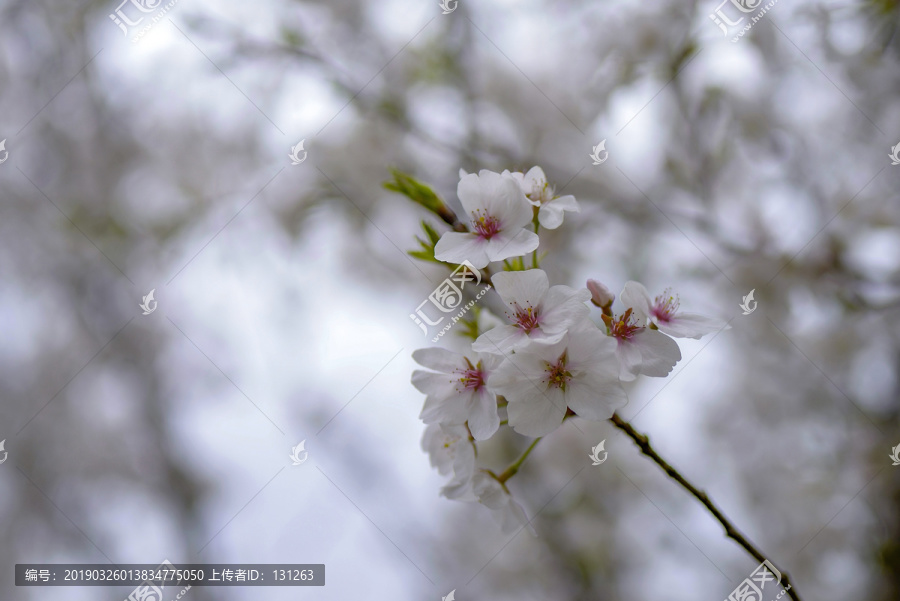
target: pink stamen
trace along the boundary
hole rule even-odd
[[[539,326],[539,314],[534,307],[529,306],[523,309],[516,304],[516,315],[515,317],[516,325],[523,330],[527,334]]]
[[[567,349],[558,359],[554,365],[546,361],[547,382],[549,386],[558,388],[565,390],[567,384],[572,378],[572,374],[566,370],[567,356]]]
[[[455,370],[462,375],[457,381],[462,384],[462,390],[458,389],[458,392],[469,391],[479,391],[484,384],[484,375],[479,361],[478,367],[471,367],[466,370]]]
[[[472,224],[473,228],[478,235],[483,238],[489,240],[496,234],[500,232],[501,226],[498,219],[488,214],[480,208],[472,214]]]
[[[677,295],[672,295],[670,289],[666,289],[663,294],[655,298],[654,306],[651,308],[651,312],[658,321],[667,322],[671,320],[674,315],[678,310],[680,306],[680,301]]]
[[[621,316],[611,318],[605,315],[602,317],[608,328],[611,336],[621,340],[629,340],[639,330],[643,327],[637,323],[637,319],[632,313],[632,309],[628,308]]]

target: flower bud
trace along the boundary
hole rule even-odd
[[[587,282],[587,288],[592,294],[591,302],[598,307],[605,309],[609,308],[615,299],[615,295],[605,286],[601,283],[595,280],[589,279]]]

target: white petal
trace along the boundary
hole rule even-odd
[[[510,175],[498,176],[500,182],[492,192],[488,209],[488,213],[498,219],[504,230],[520,228],[530,224],[533,218],[533,206],[522,190],[518,182]]]
[[[499,483],[489,475],[482,472],[478,472],[473,476],[472,483],[472,489],[479,502],[493,510],[502,509],[508,502],[509,495],[504,491]]]
[[[589,319],[585,319],[571,327],[568,331],[569,364],[573,369],[582,370],[601,370],[613,377],[617,372],[615,354],[617,347],[616,339],[606,335]]]
[[[557,332],[551,333],[546,332],[543,328],[535,328],[526,336],[519,340],[513,348],[513,350],[518,350],[523,345],[532,342],[538,342],[546,344],[552,344],[561,341],[564,337],[567,331],[563,329]]]
[[[448,425],[457,425],[462,424],[468,419],[468,408],[473,393],[467,391],[462,393],[455,392],[449,396],[429,395],[426,399],[419,417],[426,424],[438,423]]]
[[[470,219],[476,211],[481,211],[499,220],[502,229],[513,229],[522,227],[530,222],[532,217],[532,207],[514,178],[508,173],[503,175],[482,169],[477,175],[470,174],[461,179],[458,185],[457,192],[464,209]]]
[[[532,306],[536,307],[542,300],[544,296],[550,289],[548,276],[545,271],[538,269],[532,269],[527,271],[505,272],[500,272],[493,275],[491,280],[497,292],[505,303],[511,307],[517,304],[521,307]]]
[[[440,261],[458,264],[468,261],[476,268],[481,269],[488,265],[490,261],[487,254],[488,241],[473,233],[453,232],[445,232],[435,246],[435,258]]]
[[[499,428],[499,424],[500,420],[498,415],[496,398],[494,394],[489,393],[486,389],[478,393],[473,394],[468,404],[467,415],[468,425],[473,437],[477,440],[485,440],[491,437]]]
[[[473,445],[469,440],[466,432],[464,426],[458,426],[459,430],[461,430],[460,437],[454,446],[453,468],[456,478],[470,480],[474,473],[475,465],[475,450]],[[441,426],[446,430],[447,426]]]
[[[670,373],[681,357],[680,349],[675,341],[660,332],[647,329],[636,332],[632,339],[635,346],[640,349],[641,357],[640,373],[652,377],[664,377]]]
[[[617,340],[616,356],[619,362],[620,368],[619,377],[621,381],[633,381],[640,372],[642,357],[640,349],[639,350],[632,340]]]
[[[540,321],[541,329],[546,333],[550,334],[566,330],[580,322],[588,316],[590,311],[586,303],[591,297],[591,293],[586,289],[577,290],[565,285],[558,285],[550,288],[541,304]]]
[[[546,386],[541,379],[545,365],[543,360],[538,356],[525,352],[519,352],[508,357],[492,375],[489,382],[489,386],[495,393],[503,395],[507,400],[527,398],[533,395],[540,395]]]
[[[412,357],[416,362],[424,367],[440,372],[449,373],[466,365],[464,356],[460,354],[438,347],[427,348],[419,349],[413,352]]]
[[[489,261],[498,261],[527,254],[537,249],[539,245],[539,238],[537,234],[520,227],[519,229],[506,229],[488,239],[485,254]]]
[[[469,441],[467,435],[453,445],[452,469],[453,477],[451,481],[441,489],[441,494],[450,499],[460,499],[471,492],[472,479],[475,469],[475,460],[474,447]]]
[[[540,340],[531,340],[524,346],[519,348],[512,358],[529,357],[532,362],[532,368],[542,375],[546,367],[546,362],[551,362],[555,363],[571,342],[570,338],[571,330],[563,333],[559,340],[550,339]]]
[[[634,309],[635,313],[643,320],[646,320],[650,314],[652,300],[648,291],[643,285],[635,281],[627,281],[620,296],[620,300],[624,303],[626,307]]]
[[[607,375],[596,373],[589,373],[580,378],[574,378],[568,383],[566,391],[566,401],[569,407],[580,417],[597,421],[609,419],[615,411],[627,404],[627,398],[616,376],[611,378]]]
[[[441,488],[440,494],[446,498],[456,500],[456,499],[465,500],[464,497],[468,494],[470,494],[471,482],[461,478],[454,477],[448,484]]]
[[[415,370],[412,375],[411,380],[412,384],[421,392],[426,395],[440,399],[445,399],[457,394],[456,386],[458,382],[454,376],[444,373],[438,373],[420,370]]]
[[[450,456],[443,447],[444,434],[440,425],[434,424],[426,427],[421,443],[422,449],[428,453],[431,466],[437,468],[440,475],[447,475],[451,473],[452,467],[452,460]]]
[[[489,380],[494,371],[501,365],[505,358],[504,355],[491,352],[477,352],[476,350],[478,360],[482,363],[482,372],[484,373],[485,381]]]
[[[545,204],[539,209],[538,216],[539,224],[546,229],[553,230],[561,226],[564,220],[564,212],[554,207]]]
[[[542,391],[532,387],[527,398],[506,398],[509,402],[508,407],[509,424],[517,432],[524,435],[535,437],[543,436],[557,429],[561,424],[567,408],[564,396],[561,390],[554,387]]]
[[[554,207],[558,207],[568,212],[580,212],[580,206],[574,196],[570,195],[566,195],[550,200],[545,206],[549,205]]]
[[[511,325],[504,325],[488,331],[481,335],[473,344],[472,348],[475,352],[484,353],[505,353],[526,339],[526,334],[521,328]]]
[[[536,184],[543,186],[548,181],[541,167],[537,166],[534,166],[525,173],[523,178],[530,187]]]
[[[526,180],[524,174],[520,172],[514,172],[504,171],[501,175],[509,175],[516,181],[525,196],[530,193],[532,188],[530,182]],[[528,202],[534,206],[539,206],[540,202],[535,202],[529,198]]]
[[[580,212],[580,208],[574,196],[568,195],[555,199],[553,199],[543,204],[540,209],[538,215],[540,225],[547,229],[556,229],[564,222],[564,213],[568,211]]]
[[[459,199],[468,218],[471,214],[479,210],[485,210],[487,206],[490,193],[486,185],[487,180],[482,180],[479,175],[473,173],[462,176],[457,188],[457,194]]]
[[[527,517],[524,511],[501,486],[495,479],[480,471],[472,477],[472,492],[480,503],[491,509],[495,516],[501,523],[501,530],[508,534],[527,524],[531,532],[535,533],[528,523]]]
[[[727,324],[724,320],[691,313],[678,312],[669,320],[665,322],[660,321],[657,323],[659,330],[673,337],[679,337],[699,339],[703,336],[710,333],[719,331],[724,328]]]

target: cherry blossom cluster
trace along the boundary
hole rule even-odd
[[[674,338],[698,338],[726,327],[724,321],[681,311],[678,297],[667,290],[654,298],[640,282],[628,281],[618,298],[620,307],[614,307],[616,298],[604,284],[590,279],[582,289],[550,284],[550,276],[538,266],[539,229],[554,229],[562,225],[565,213],[581,211],[574,196],[557,196],[539,166],[525,173],[461,172],[457,192],[466,216],[461,221],[423,185],[409,178],[392,186],[437,213],[453,228],[434,241],[432,260],[454,264],[468,263],[485,272],[506,313],[500,318],[482,307],[466,333],[471,337],[461,352],[436,347],[416,350],[412,358],[425,369],[412,372],[412,384],[426,397],[420,417],[427,426],[422,443],[434,468],[449,479],[440,493],[450,499],[479,502],[494,511],[506,533],[529,523],[523,508],[513,500],[507,485],[533,446],[516,462],[500,473],[477,465],[477,444],[492,438],[504,424],[525,437],[546,437],[570,417],[605,421],[628,402],[622,383],[635,380],[637,376],[666,377],[682,357]],[[590,302],[598,311],[600,319],[592,319]]]

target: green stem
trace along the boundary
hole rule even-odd
[[[539,267],[538,251],[537,248],[533,251],[532,260],[532,265],[535,270]],[[536,215],[533,222],[535,233],[538,234],[539,227],[539,223]]]
[[[532,443],[516,461],[512,464],[502,473],[495,478],[502,484],[503,484],[510,478],[516,474],[521,466],[541,439],[540,437],[535,439]]]

